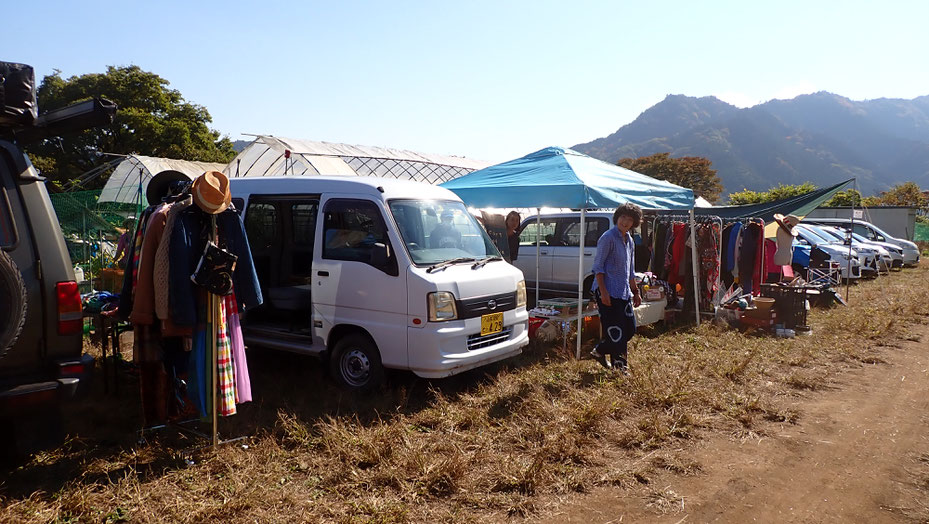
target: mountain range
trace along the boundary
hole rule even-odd
[[[660,152],[670,152],[672,157],[700,156],[710,158],[728,194],[745,189],[764,191],[778,184],[798,184],[809,181],[821,187],[854,177],[862,194],[870,195],[905,181],[913,181],[924,188],[929,187],[929,95],[911,99],[880,99],[856,101],[828,92],[818,92],[785,100],[773,100],[748,108],[739,108],[711,96],[699,98],[681,95],[670,95],[609,136],[573,146],[575,150],[614,164],[621,158],[646,156]]]

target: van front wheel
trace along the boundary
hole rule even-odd
[[[368,337],[356,333],[345,336],[336,343],[329,361],[330,374],[342,386],[350,389],[363,390],[371,390],[380,385],[383,380],[384,372],[377,347]]]

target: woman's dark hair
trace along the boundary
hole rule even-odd
[[[642,209],[637,205],[630,203],[626,203],[616,209],[613,215],[613,224],[615,225],[621,216],[627,216],[633,218],[633,229],[639,227],[642,217]]]

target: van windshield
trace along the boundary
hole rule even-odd
[[[499,257],[500,253],[485,231],[460,201],[430,200],[390,200],[389,206],[405,246],[415,265],[431,265],[459,258],[471,258],[478,260],[490,257]]]

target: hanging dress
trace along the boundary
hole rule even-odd
[[[239,316],[237,309],[237,302],[233,294],[226,297],[226,304],[230,338],[232,346],[232,355],[234,367],[237,398],[238,403],[250,402],[252,397],[244,343]]]

